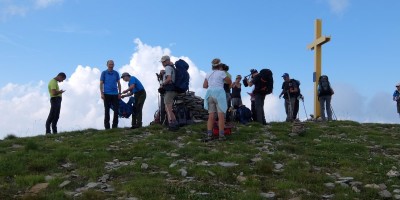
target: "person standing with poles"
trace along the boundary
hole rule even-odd
[[[66,79],[66,75],[64,72],[60,72],[55,78],[51,79],[48,85],[48,89],[50,97],[50,102],[51,106],[49,114],[45,124],[46,128],[46,135],[51,134],[50,125],[54,134],[57,134],[57,121],[58,123],[61,108],[62,94],[66,91],[64,90],[60,90],[58,84],[58,82],[62,82]]]
[[[294,81],[294,79],[290,79],[290,77],[288,73],[283,73],[282,77],[284,81],[282,85],[282,91],[280,95],[279,94],[279,98],[284,97],[285,101],[284,105],[286,114],[287,114],[286,121],[287,122],[292,122],[297,117],[294,114],[295,103],[299,93],[299,87],[297,81]],[[298,108],[297,106],[297,110],[298,112]],[[296,114],[297,116],[297,111]]]
[[[332,112],[331,99],[334,92],[330,85],[330,83],[328,77],[329,76],[323,75],[319,77],[318,84],[318,98],[320,105],[321,117],[323,121],[326,121],[325,113],[325,109],[326,107],[327,118],[328,116],[328,121],[332,121]]]

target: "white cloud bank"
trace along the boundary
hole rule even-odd
[[[44,134],[46,121],[50,106],[46,83],[53,77],[48,77],[48,80],[43,80],[37,83],[19,84],[9,83],[0,89],[0,140],[10,133],[20,137]],[[99,68],[87,66],[78,66],[72,75],[67,74],[67,80],[59,84],[61,88],[67,90],[63,95],[62,107],[58,127],[60,132],[64,131],[79,130],[90,128],[103,129],[104,109],[99,92],[99,78],[101,73],[106,67]],[[206,73],[201,70],[191,61],[189,57],[172,55],[170,49],[157,46],[150,46],[137,39],[135,41],[136,49],[130,61],[125,64],[121,61],[115,60],[116,65],[115,70],[121,72],[128,72],[138,78],[143,84],[147,93],[147,98],[144,106],[143,117],[144,125],[148,125],[153,119],[153,115],[158,108],[158,83],[155,74],[163,68],[159,61],[162,55],[170,55],[173,61],[182,58],[190,64],[189,72],[191,76],[190,90],[195,92],[197,96],[203,97],[205,93],[202,84]],[[395,109],[395,105],[391,100],[391,94],[380,93],[373,95],[371,99],[367,101],[367,95],[359,94],[356,89],[348,85],[334,85],[335,93],[332,103],[336,116],[340,119],[347,119],[362,122],[374,122],[395,123],[399,121]],[[265,102],[265,108],[267,121],[283,121],[285,117],[283,105],[283,100],[275,96],[281,91],[277,88],[274,95],[267,95]],[[308,114],[312,114],[311,103],[311,94],[304,94],[306,98],[306,105]],[[131,119],[120,119],[119,127],[130,127]],[[242,90],[243,103],[250,107],[250,97]],[[301,103],[299,112],[302,119],[305,119],[304,108]],[[127,83],[121,80],[123,89],[127,89]],[[275,87],[281,83],[276,82]]]

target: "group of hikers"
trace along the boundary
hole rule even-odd
[[[246,105],[242,104],[241,94],[242,82],[245,87],[254,86],[252,92],[248,93],[251,98],[251,120],[266,125],[267,123],[265,118],[264,105],[266,95],[271,94],[273,90],[273,84],[272,71],[268,69],[263,69],[259,72],[255,69],[251,69],[249,75],[245,76],[243,80],[241,75],[236,75],[234,82],[229,72],[229,66],[221,62],[220,58],[214,58],[211,63],[211,71],[207,73],[202,87],[207,90],[204,99],[204,109],[208,110],[207,133],[207,139],[215,138],[213,131],[216,121],[219,130],[218,135],[219,140],[225,140],[224,132],[226,122],[232,120],[232,110],[238,110]],[[142,111],[146,98],[146,92],[141,82],[135,77],[124,71],[120,77],[118,72],[114,70],[114,60],[107,60],[107,69],[102,72],[100,78],[100,95],[104,102],[104,129],[118,128],[118,112],[122,97],[130,97],[127,104],[133,108],[131,129],[139,128],[143,126],[142,117]],[[164,68],[160,73],[160,88],[157,90],[162,94],[165,111],[167,119],[168,130],[175,131],[179,129],[179,123],[178,123],[173,109],[175,98],[179,93],[183,93],[188,90],[189,80],[188,73],[184,79],[186,87],[181,88],[175,83],[182,82],[180,74],[182,70],[179,66],[183,63],[184,68],[189,69],[187,63],[182,60],[173,63],[168,55],[163,55],[160,60]],[[298,120],[299,100],[305,100],[300,90],[300,81],[291,78],[287,72],[282,75],[283,81],[279,98],[283,97],[287,123]],[[58,82],[63,82],[66,78],[66,73],[60,72],[57,76],[50,81],[48,85],[48,89],[50,96],[50,112],[46,121],[46,134],[57,133],[57,124],[60,114],[62,94],[66,91],[59,89]],[[321,113],[321,117],[323,121],[332,121],[331,98],[334,93],[327,76],[323,74],[318,81],[318,98],[320,103]],[[397,110],[400,117],[400,83],[398,83],[392,100],[397,101]],[[121,79],[128,83],[128,89],[122,91],[120,80]],[[110,109],[114,109],[112,123],[110,127]],[[327,114],[327,119],[325,116],[325,109]]]

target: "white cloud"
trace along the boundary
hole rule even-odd
[[[33,10],[44,9],[50,6],[62,3],[64,1],[62,0],[33,0],[35,1],[29,0],[16,1],[8,0],[3,0],[1,1],[0,2],[0,21],[4,21],[11,17],[16,16],[24,16],[26,15]]]
[[[47,88],[47,83],[52,77],[37,83],[19,84],[9,83],[0,89],[0,113],[2,113],[0,121],[0,139],[11,133],[20,137],[44,134],[46,121],[50,106]],[[77,66],[73,74],[69,75],[66,81],[60,83],[60,88],[67,90],[63,96],[60,119],[58,125],[59,131],[80,130],[90,128],[103,129],[104,109],[99,92],[99,80],[101,72],[107,67]],[[153,120],[153,116],[158,107],[159,101],[157,89],[159,85],[155,76],[163,67],[159,61],[162,55],[170,55],[173,61],[182,58],[190,64],[189,72],[191,76],[190,88],[197,96],[204,97],[205,90],[201,87],[206,73],[201,70],[187,56],[174,56],[169,49],[145,44],[137,38],[135,42],[136,48],[130,60],[123,64],[126,61],[115,60],[116,65],[115,69],[120,73],[127,72],[137,77],[143,84],[147,93],[147,98],[144,106],[143,125],[147,125]],[[363,122],[378,122],[393,123],[398,122],[395,103],[391,102],[391,95],[386,93],[377,93],[369,100],[355,88],[345,84],[333,85],[335,92],[332,102],[335,113],[339,119],[345,119]],[[283,99],[279,99],[276,95],[281,91],[277,88],[275,93],[266,97],[265,104],[266,121],[282,121],[286,118],[283,104]],[[308,114],[312,114],[312,99],[306,88],[302,88],[306,93],[305,105]],[[250,108],[250,97],[242,90],[242,99],[245,105]],[[129,127],[132,119],[120,119],[119,127]],[[301,119],[305,119],[304,108],[301,102],[299,113]],[[127,88],[127,83],[121,80],[123,90]],[[276,85],[281,85],[277,81]]]
[[[61,3],[62,2],[64,1],[62,0],[36,0],[35,3],[36,8],[45,8],[52,5]]]
[[[328,0],[329,5],[332,12],[338,15],[342,15],[344,12],[349,6],[349,1],[351,0]]]

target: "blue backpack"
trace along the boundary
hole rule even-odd
[[[252,113],[251,110],[244,105],[240,106],[236,111],[236,120],[243,124],[247,124],[247,123],[251,122],[252,117]]]
[[[189,69],[189,66],[187,62],[181,59],[179,59],[179,60],[175,62],[175,83],[174,81],[175,90],[178,93],[183,93],[189,90],[189,82],[190,76],[187,70]]]
[[[134,115],[133,111],[133,108],[122,100],[120,98],[119,101],[119,107],[118,114],[120,118],[129,118],[133,113]],[[112,105],[111,103],[111,108],[115,113],[115,110]]]

